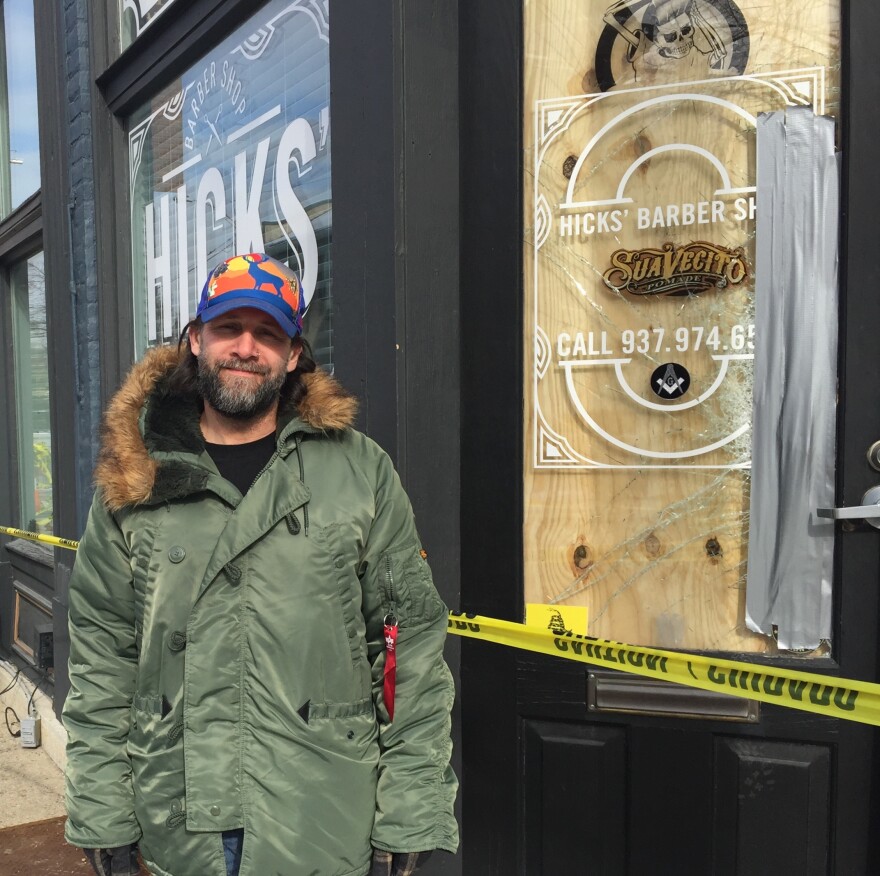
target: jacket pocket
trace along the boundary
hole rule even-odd
[[[349,703],[334,703],[330,702],[320,703],[309,703],[308,720],[310,724],[315,720],[332,720],[357,717],[367,715],[371,716],[375,721],[375,716],[372,698],[368,697]]]
[[[308,711],[308,726],[313,741],[333,756],[341,756],[346,762],[362,764],[355,771],[373,767],[378,761],[378,725],[372,696],[348,703],[310,703]]]
[[[366,655],[365,626],[360,610],[360,583],[356,569],[356,558],[345,545],[346,539],[340,534],[340,524],[331,524],[320,529],[316,534],[316,539],[326,551],[331,564],[332,571],[331,586],[335,603],[339,610],[340,627],[345,639],[352,666],[356,668],[362,665]],[[369,689],[369,680],[366,674],[360,680],[362,694],[366,695]]]

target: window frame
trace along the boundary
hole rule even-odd
[[[7,102],[7,106],[0,121],[0,130],[2,137],[0,144],[0,162],[4,163],[3,173],[8,175],[0,181],[0,202],[7,196],[10,200],[10,210],[5,216],[0,211],[0,225],[4,224],[15,216],[20,208],[24,207],[42,187],[43,158],[42,153],[42,125],[43,117],[39,110],[39,97],[35,109],[38,115],[37,140],[39,152],[40,184],[35,191],[28,194],[19,204],[11,205],[13,190],[12,172],[8,165],[12,163],[12,109],[8,104],[10,95],[8,69],[10,62],[7,52],[6,37],[6,20],[4,0],[0,0],[0,40],[4,41],[0,49],[0,93]],[[35,36],[40,33],[38,26],[40,15],[37,9],[37,4],[32,2],[34,31],[34,82],[39,96],[39,86],[40,41]],[[0,205],[0,210],[5,209],[5,205]]]
[[[12,291],[9,273],[13,265],[29,258],[43,249],[42,192],[39,190],[0,223],[0,301],[2,301],[3,317],[0,321],[0,342],[3,346],[3,368],[6,375],[15,375],[15,360],[13,346]],[[19,520],[21,503],[19,471],[20,450],[15,391],[16,380],[0,380],[0,404],[3,409],[12,413],[5,418],[5,427],[2,434],[3,444],[10,450],[4,455],[2,477],[8,488],[0,500],[0,523],[8,525],[12,522],[21,527],[28,522]],[[53,484],[56,474],[53,445]],[[47,332],[49,322],[47,289]],[[52,414],[50,395],[50,420],[55,421]],[[55,490],[53,485],[53,503]]]
[[[0,221],[0,341],[5,375],[14,374],[13,331],[10,266],[43,251],[45,275],[50,391],[50,426],[52,433],[53,528],[57,532],[74,532],[77,500],[73,487],[76,450],[71,442],[58,442],[58,424],[74,422],[76,406],[74,387],[73,314],[69,285],[71,276],[68,186],[66,90],[63,12],[59,4],[34,3],[34,28],[42,36],[36,42],[36,68],[39,118],[40,188]],[[14,652],[21,663],[35,665],[34,657],[15,644],[23,635],[26,642],[34,630],[17,629],[16,599],[22,586],[37,596],[42,611],[55,616],[59,595],[53,549],[42,543],[3,538],[0,563],[0,645]],[[0,406],[14,414],[6,417],[0,431],[0,447],[5,448],[0,466],[0,481],[8,487],[0,496],[0,524],[27,524],[20,520],[19,443],[14,380],[0,381]]]

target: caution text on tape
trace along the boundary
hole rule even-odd
[[[643,676],[656,678],[718,693],[723,693],[839,718],[880,726],[880,685],[765,665],[638,646],[573,634],[555,634],[545,629],[481,616],[450,612],[448,627],[450,633],[516,648],[606,667]]]

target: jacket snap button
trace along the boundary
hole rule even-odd
[[[186,557],[186,552],[184,548],[180,546],[174,546],[169,551],[168,556],[171,562],[175,563],[179,563]]]
[[[355,735],[354,731],[348,731],[347,736],[347,737],[349,740],[353,739]]]
[[[210,808],[210,814],[213,816],[219,816],[220,814],[220,807],[219,807],[215,805]]]
[[[342,569],[345,565],[345,561],[342,557],[338,557],[335,561],[335,567],[338,569]]]
[[[186,645],[186,634],[180,631],[173,631],[169,640],[169,646],[170,650],[176,652],[182,650]]]

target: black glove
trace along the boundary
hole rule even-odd
[[[369,876],[413,876],[421,865],[425,863],[431,855],[431,851],[411,853],[393,853],[378,849],[374,849],[371,870]]]
[[[138,876],[140,869],[138,861],[138,851],[136,843],[107,849],[82,849],[91,864],[97,876]]]

